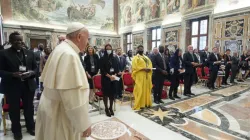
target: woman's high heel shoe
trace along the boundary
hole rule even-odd
[[[111,115],[109,111],[109,109],[105,109],[106,116],[111,117]]]

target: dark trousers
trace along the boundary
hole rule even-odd
[[[222,83],[227,83],[227,80],[229,76],[230,70],[230,68],[225,68],[225,77],[224,75]]]
[[[232,70],[232,74],[230,79],[230,83],[233,83],[238,71],[237,69],[232,69],[231,72]]]
[[[35,91],[31,92],[25,82],[22,82],[20,85],[20,89],[15,92],[9,93],[8,92],[7,96],[9,107],[9,114],[11,122],[11,129],[13,133],[21,133],[20,116],[20,99],[22,100],[24,113],[25,121],[27,130],[33,130],[35,129],[34,118],[34,108],[33,103],[34,95]]]
[[[119,81],[115,81],[115,87],[116,91],[115,89],[116,93],[115,91],[115,97],[122,96],[123,86],[123,82],[121,78]]]
[[[214,88],[214,84],[216,80],[218,74],[218,70],[211,70],[210,73],[209,81],[208,86],[212,88]]]
[[[184,74],[184,94],[191,94],[191,87],[194,81],[194,74],[196,73],[186,73],[188,74]]]
[[[157,101],[161,100],[162,92],[165,79],[165,76],[161,74],[157,74],[159,73],[155,74],[153,80],[154,78],[153,82],[154,86],[153,90],[154,92],[154,100]]]
[[[180,75],[179,76],[178,72],[174,72],[174,74],[170,76],[171,85],[169,91],[169,97],[177,96],[178,89],[179,85]]]

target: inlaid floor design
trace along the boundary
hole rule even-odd
[[[168,103],[150,108],[138,111],[137,113],[150,120],[177,133],[179,133],[188,138],[194,140],[206,139],[209,140],[233,140],[250,139],[250,85],[245,83],[246,84],[239,84],[223,88],[215,91],[211,91],[205,92],[195,96],[177,101]]]

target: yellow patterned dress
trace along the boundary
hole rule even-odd
[[[152,70],[149,72],[148,73],[142,70],[142,69],[147,68],[152,68],[152,63],[150,59],[147,56],[138,54],[133,58],[132,63],[132,77],[135,82],[135,85],[133,93],[135,98],[134,108],[132,109],[137,110],[138,110],[145,107],[149,107],[152,106],[152,99],[151,95],[152,83]]]

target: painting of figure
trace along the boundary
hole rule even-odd
[[[204,6],[205,4],[205,0],[188,0],[188,8],[196,8],[200,6]]]
[[[38,22],[43,23],[54,24],[65,25],[71,22],[80,22],[91,28],[109,30],[114,30],[114,19],[113,0],[12,0],[12,10],[13,16],[12,14],[13,19],[19,21]]]
[[[167,14],[171,14],[177,12],[179,12],[180,4],[180,0],[167,0]]]
[[[151,13],[150,16],[151,14],[151,19],[159,18],[160,16],[160,1],[158,0],[149,0],[149,5]]]

